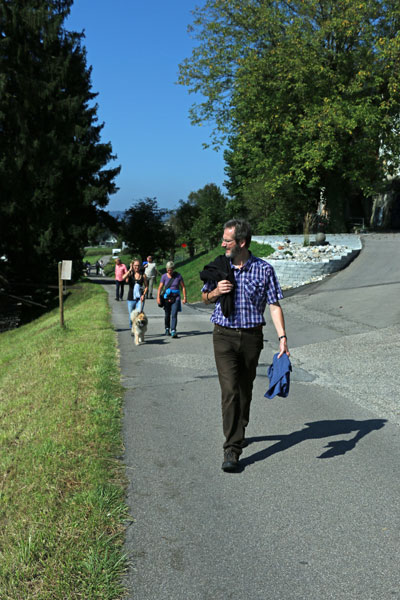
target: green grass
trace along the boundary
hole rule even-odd
[[[193,260],[187,259],[180,262],[176,261],[176,267],[183,277],[187,291],[188,301],[193,303],[201,301],[201,292],[202,282],[199,277],[199,273],[203,270],[205,265],[216,258],[219,255],[224,253],[222,247],[219,246],[208,252],[205,252],[197,256]],[[252,242],[249,249],[257,256],[266,257],[274,251],[271,246]]]
[[[262,244],[255,242],[251,242],[250,247],[251,252],[256,256],[257,256],[261,258],[265,258],[267,257],[274,252],[274,248],[267,244]]]
[[[104,256],[112,254],[112,248],[108,247],[91,247],[85,249],[85,254],[82,261],[89,261],[93,265]]]
[[[96,247],[89,247],[85,249],[85,259],[86,259],[90,260],[92,256],[100,256],[111,255],[112,253],[112,248],[108,246],[100,246]]]
[[[1,334],[0,367],[0,469],[0,600],[34,600],[116,599],[122,596],[121,578],[125,565],[122,549],[126,512],[122,463],[116,457],[122,453],[121,430],[122,389],[119,380],[118,358],[115,335],[111,325],[106,293],[98,286],[86,282],[72,288],[65,304],[65,329],[60,328],[58,309],[18,329]]]
[[[99,254],[97,255],[93,255],[87,256],[86,254],[83,260],[86,262],[87,260],[91,265],[95,265],[97,261],[101,259],[101,258],[106,255],[102,254]]]

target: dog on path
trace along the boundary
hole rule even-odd
[[[144,337],[147,330],[148,320],[146,314],[142,311],[134,309],[131,314],[132,327],[131,332],[134,337],[134,341],[136,345],[144,343]]]

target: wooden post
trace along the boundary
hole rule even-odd
[[[63,281],[61,277],[62,267],[62,261],[59,261],[58,265],[59,293],[60,318],[60,323],[61,327],[64,327],[64,322],[63,301]]]

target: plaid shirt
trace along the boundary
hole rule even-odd
[[[232,264],[236,284],[235,288],[234,303],[235,308],[232,314],[227,318],[223,315],[219,300],[217,300],[214,311],[211,317],[211,322],[225,327],[236,328],[249,328],[261,325],[265,325],[264,312],[267,304],[274,303],[283,298],[282,292],[273,267],[265,261],[250,254],[250,258],[241,269]],[[202,291],[207,292],[211,291],[217,287],[217,282],[209,281],[203,286]]]

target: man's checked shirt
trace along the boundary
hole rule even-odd
[[[228,317],[224,317],[219,300],[217,300],[214,311],[211,317],[211,322],[225,327],[236,328],[249,328],[265,324],[264,313],[267,303],[272,304],[284,298],[273,267],[265,261],[250,254],[250,258],[240,270],[231,263],[236,283],[234,293],[234,312]],[[202,291],[207,292],[211,291],[217,287],[217,282],[209,281],[203,286]]]

